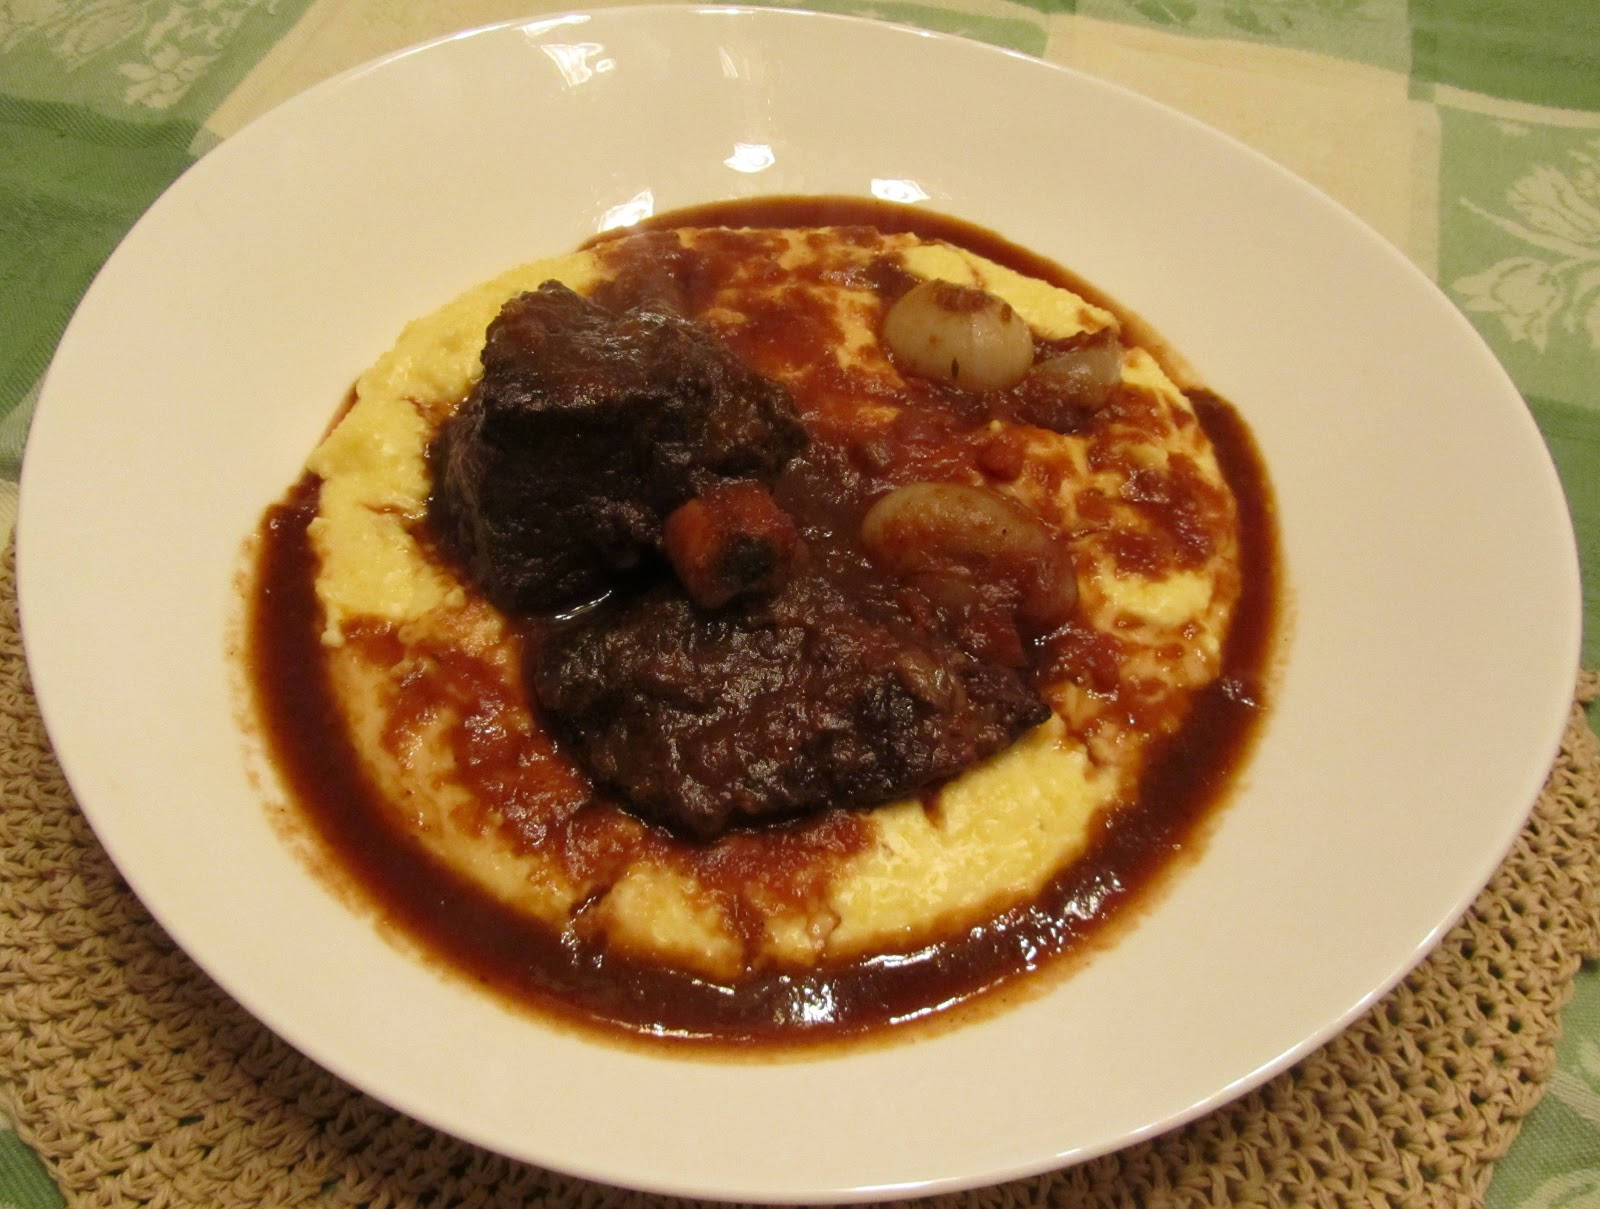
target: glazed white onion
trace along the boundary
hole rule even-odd
[[[1092,410],[1103,405],[1113,389],[1121,380],[1122,364],[1122,348],[1116,340],[1099,340],[1059,353],[1040,362],[1033,369],[1034,374],[1049,381],[1060,393],[1065,403]]]
[[[1077,587],[1070,556],[1046,524],[1014,498],[989,488],[965,484],[925,482],[898,487],[875,501],[863,518],[860,533],[862,544],[876,564],[897,574],[930,584],[940,596],[938,580],[951,580],[948,586],[958,597],[970,583],[1005,582],[1016,592],[1018,618],[1036,628],[1049,628],[1065,620],[1076,606]]]
[[[882,336],[899,363],[911,373],[978,391],[1009,387],[1019,381],[1033,363],[1033,336],[1027,324],[1006,301],[987,291],[940,280],[927,280],[912,288],[890,308],[883,321]]]

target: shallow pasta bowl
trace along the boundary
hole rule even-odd
[[[18,541],[23,629],[40,707],[76,797],[132,889],[209,975],[308,1056],[399,1109],[486,1147],[584,1177],[661,1192],[770,1201],[849,1200],[971,1187],[1080,1160],[1182,1123],[1264,1080],[1347,1024],[1419,961],[1480,890],[1522,824],[1554,752],[1572,685],[1579,617],[1573,536],[1552,465],[1516,390],[1468,325],[1426,279],[1361,223],[1271,163],[1169,110],[1087,77],[978,44],[876,23],[790,12],[685,7],[617,9],[505,25],[429,44],[321,84],[230,138],[175,184],[130,233],[85,297],[46,380],[26,458]],[[1112,946],[1055,986],[979,1023],[920,1038],[779,1062],[729,1061],[606,1045],[516,1014],[388,941],[311,873],[268,816],[274,787],[249,760],[231,643],[242,542],[297,470],[352,380],[410,319],[509,265],[567,249],[598,230],[686,204],[757,194],[846,194],[926,206],[988,227],[1069,267],[1143,315],[1252,426],[1277,493],[1289,593],[1272,717],[1202,853]]]

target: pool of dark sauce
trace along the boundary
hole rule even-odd
[[[1098,826],[1085,854],[1056,877],[1035,900],[935,943],[834,967],[752,974],[735,991],[698,977],[610,954],[599,944],[559,934],[494,900],[424,851],[410,836],[393,827],[344,732],[319,645],[323,614],[314,592],[316,562],[306,530],[317,508],[318,481],[308,475],[267,514],[262,524],[256,593],[249,621],[251,672],[272,754],[294,799],[342,869],[374,900],[383,918],[443,962],[517,1005],[611,1035],[693,1043],[766,1042],[776,1046],[838,1041],[924,1018],[967,1003],[1085,947],[1140,898],[1201,834],[1208,816],[1221,804],[1261,725],[1277,614],[1279,582],[1275,515],[1264,470],[1247,426],[1226,402],[1204,390],[1187,391],[1237,501],[1242,585],[1217,681],[1200,693],[1185,724],[1160,747],[1144,775],[1138,800]],[[910,207],[861,200],[794,198],[723,203],[658,217],[656,226],[806,226],[860,224],[949,241],[1022,272],[1075,290],[1101,305],[1109,301],[1058,266],[973,225]]]

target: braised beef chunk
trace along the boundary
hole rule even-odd
[[[665,308],[644,307],[613,314],[553,280],[508,302],[488,329],[481,380],[461,409],[443,426],[430,452],[434,483],[429,517],[442,545],[493,603],[512,610],[560,609],[603,595],[616,573],[627,571],[660,547],[664,517],[691,496],[729,480],[770,478],[807,440],[786,390],[748,369],[701,327]]]
[[[433,442],[430,520],[439,543],[490,601],[515,614],[557,614],[609,595],[611,599],[568,620],[532,627],[528,649],[529,682],[551,724],[596,782],[640,814],[693,837],[711,838],[728,827],[836,806],[869,807],[935,785],[1006,746],[1050,714],[1025,681],[1024,659],[998,660],[962,641],[937,608],[912,608],[900,580],[880,580],[854,544],[861,517],[847,484],[802,471],[807,437],[786,390],[743,366],[714,336],[647,290],[639,304],[614,311],[549,281],[507,303],[488,329],[481,382]],[[817,524],[837,512],[843,530]]]
[[[549,633],[531,666],[534,691],[555,725],[599,783],[620,793],[639,813],[694,837],[710,837],[737,823],[788,816],[833,805],[869,806],[910,794],[955,775],[1042,722],[1051,712],[1014,670],[976,660],[942,638],[891,617],[870,618],[840,588],[814,575],[793,577],[776,596],[758,603],[705,611],[668,586],[598,610]]]

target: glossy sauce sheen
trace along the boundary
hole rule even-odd
[[[612,954],[574,929],[562,937],[478,891],[391,823],[345,734],[320,647],[322,616],[314,591],[316,564],[305,529],[316,512],[318,482],[309,475],[263,521],[258,590],[251,620],[252,670],[276,762],[317,832],[393,923],[451,964],[510,999],[585,1024],[678,1039],[802,1041],[862,1033],[963,1002],[1077,947],[1154,880],[1219,801],[1257,729],[1277,596],[1276,528],[1264,473],[1247,429],[1227,403],[1204,391],[1188,394],[1236,498],[1243,586],[1223,654],[1222,672],[1145,770],[1139,800],[1099,829],[1087,852],[1033,901],[915,952],[880,955],[835,968],[761,972],[742,980],[736,994],[699,978]],[[829,545],[828,530],[851,531],[865,501],[895,484],[939,477],[956,464],[979,467],[995,479],[1035,472],[988,438],[960,392],[918,382],[914,421],[897,425],[892,450],[853,447],[848,408],[814,411],[807,420],[825,436],[786,473],[775,492],[801,519],[808,541],[841,563],[856,557],[847,545]],[[854,224],[948,240],[1014,269],[1100,299],[1060,268],[975,227],[906,207],[858,201],[781,199],[722,204],[661,217],[652,226],[798,226]],[[857,815],[832,811],[759,846],[731,835],[694,862],[709,884],[758,876],[764,884],[803,898],[820,863],[866,842]],[[519,815],[515,802],[497,791],[518,755],[486,749],[475,753],[474,789],[512,837],[559,817],[568,867],[606,859],[614,807],[595,801],[585,782],[549,766],[536,790],[550,797],[544,819]],[[751,324],[746,356],[756,363],[809,364],[825,378],[830,324],[779,305]],[[1185,566],[1204,557],[1204,528],[1184,524],[1185,492],[1154,483],[1142,505],[1161,517],[1162,544],[1134,541],[1116,552],[1119,565],[1142,570]],[[1067,626],[1031,652],[1045,680],[1069,668],[1093,679],[1096,637]],[[610,291],[616,303],[651,292],[649,261],[630,262]],[[831,503],[807,491],[806,477],[840,449],[853,449],[847,465],[826,467]],[[663,833],[633,828],[631,844],[683,847]],[[472,669],[461,668],[455,691],[472,691]],[[937,813],[938,791],[928,791],[923,803]],[[819,381],[812,393],[826,401],[828,383]],[[384,633],[356,639],[382,646]]]

